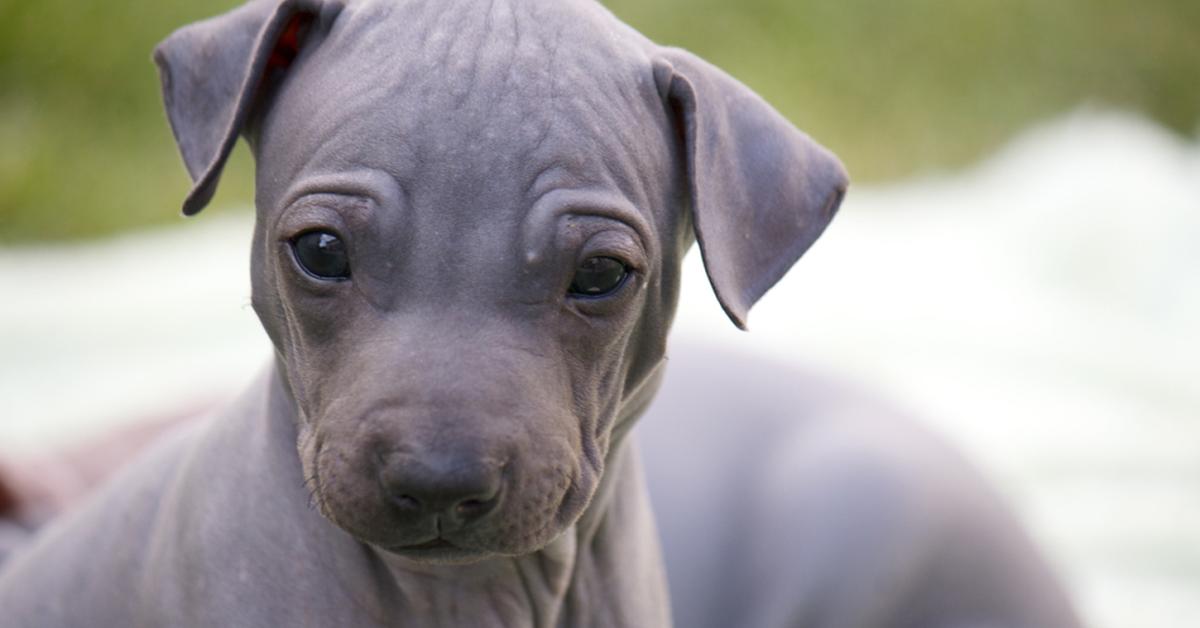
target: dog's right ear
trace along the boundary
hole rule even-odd
[[[176,31],[156,47],[153,57],[159,69],[166,112],[179,149],[194,185],[183,204],[183,215],[192,215],[200,211],[212,198],[224,164],[256,105],[263,97],[264,88],[275,82],[295,58],[314,19],[319,17],[327,23],[341,6],[319,0],[252,0],[247,4],[221,15],[186,26]]]

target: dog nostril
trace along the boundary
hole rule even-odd
[[[469,499],[456,505],[456,513],[460,516],[465,517],[469,517],[484,507],[484,503],[482,500],[474,499]]]
[[[464,521],[479,518],[491,510],[494,506],[497,500],[494,498],[485,500],[472,498],[462,501],[455,505],[454,510],[456,516]]]
[[[398,507],[404,510],[411,511],[419,511],[421,508],[421,503],[419,499],[407,494],[402,494],[393,497],[393,503]]]

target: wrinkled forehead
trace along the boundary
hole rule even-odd
[[[285,84],[264,127],[263,144],[271,148],[267,186],[342,168],[373,168],[388,171],[411,194],[453,188],[459,196],[476,186],[489,195],[526,193],[548,181],[577,186],[612,185],[640,204],[654,183],[649,179],[666,157],[665,114],[654,83],[647,42],[594,2],[567,0],[366,0],[350,2],[324,41],[315,44]],[[268,197],[283,190],[266,190]]]

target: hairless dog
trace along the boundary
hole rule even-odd
[[[182,209],[193,215],[210,201],[229,151],[241,134],[255,154],[257,219],[251,248],[252,304],[277,351],[271,367],[231,407],[165,438],[79,509],[58,519],[6,562],[0,576],[0,621],[5,627],[254,626],[668,626],[672,620],[664,563],[631,428],[663,383],[667,332],[678,300],[680,259],[695,240],[720,303],[735,325],[822,233],[843,197],[848,181],[839,161],[734,79],[685,51],[656,46],[589,0],[255,0],[231,12],[178,30],[155,50],[169,120],[194,186]],[[1071,626],[1074,619],[1032,549],[990,500],[974,497],[974,480],[939,477],[957,466],[891,456],[887,427],[864,427],[857,405],[820,404],[798,392],[769,394],[747,382],[752,366],[712,352],[683,355],[683,383],[654,410],[675,435],[650,434],[668,557],[682,626]],[[952,518],[930,509],[944,493],[964,512],[999,513]]]

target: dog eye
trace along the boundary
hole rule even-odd
[[[296,258],[301,267],[310,274],[321,279],[341,279],[348,278],[350,273],[349,261],[345,245],[340,237],[332,233],[324,231],[309,231],[298,236],[292,240],[292,247]]]
[[[571,296],[581,297],[598,297],[605,296],[617,290],[622,285],[629,274],[629,269],[623,262],[611,257],[596,256],[586,259],[578,266],[568,291]]]

